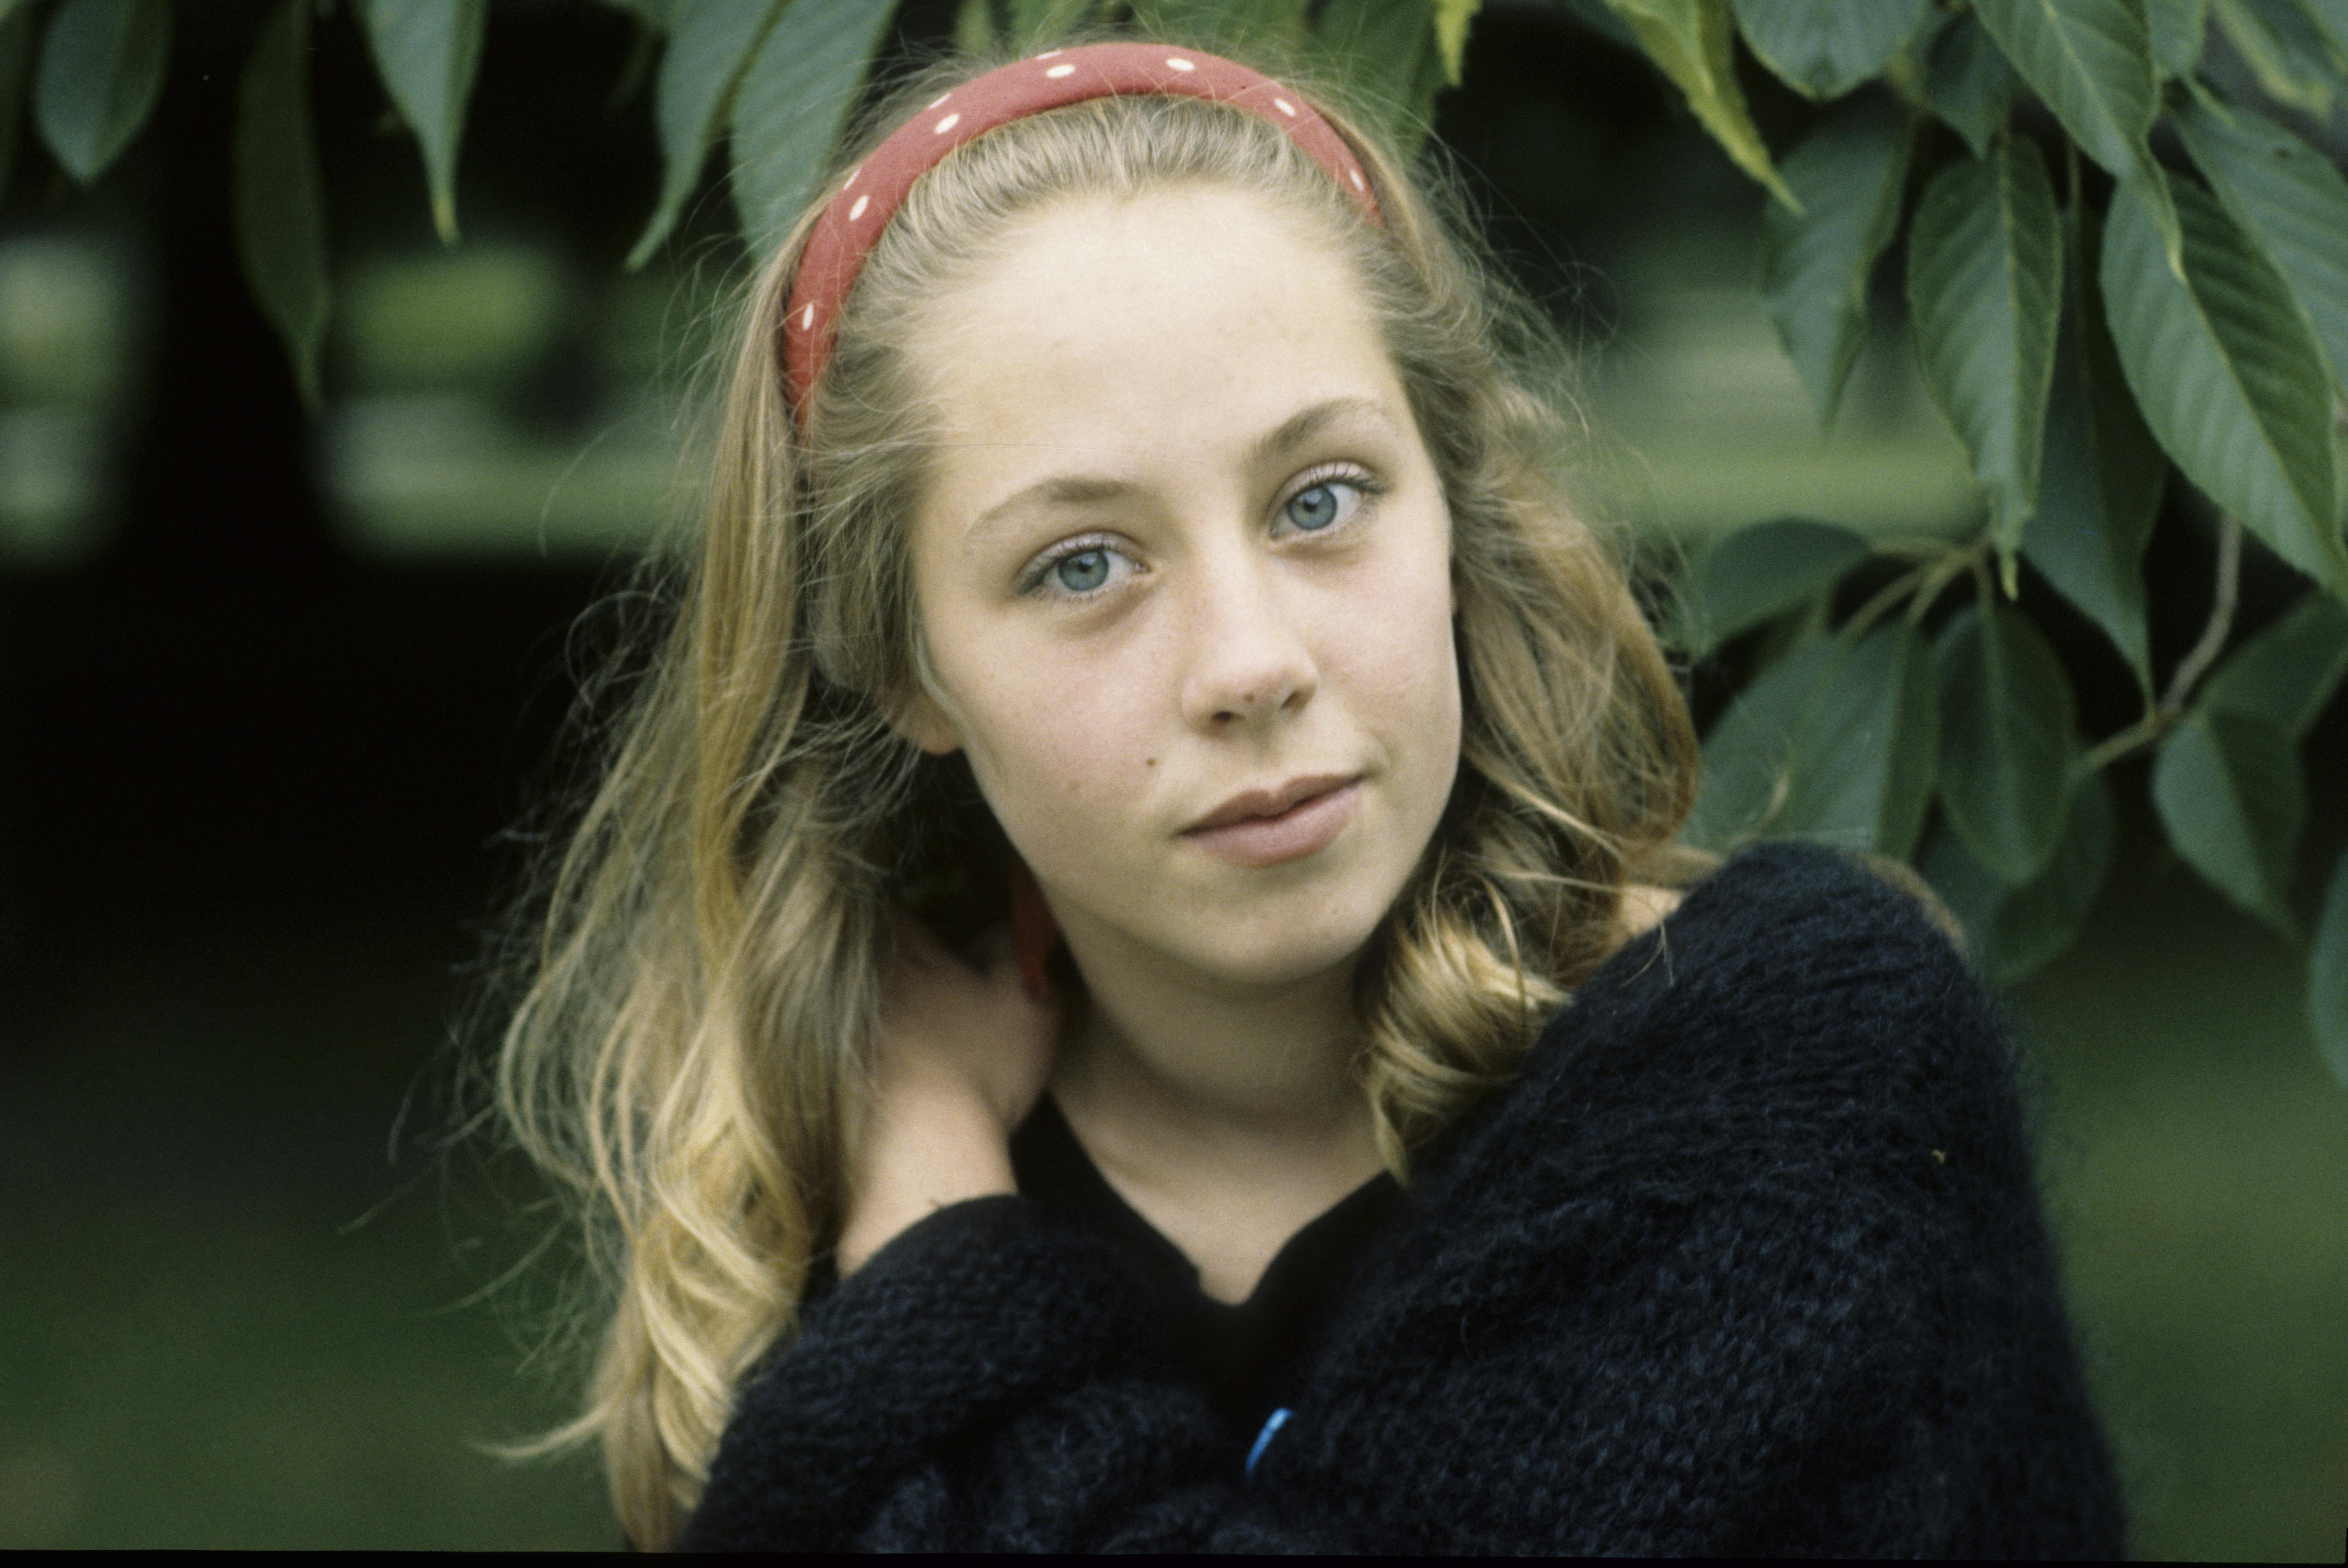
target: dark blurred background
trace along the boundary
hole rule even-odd
[[[442,1146],[456,1066],[495,1023],[480,974],[484,935],[523,871],[521,823],[563,771],[555,746],[577,679],[605,644],[591,605],[623,583],[632,551],[692,506],[685,465],[708,317],[743,266],[715,178],[661,262],[621,270],[659,181],[647,92],[628,88],[633,27],[605,7],[520,0],[496,6],[460,166],[461,246],[432,238],[417,160],[347,23],[318,28],[315,91],[337,285],[324,406],[308,416],[235,267],[226,184],[229,114],[257,5],[185,5],[162,104],[133,150],[87,193],[26,144],[0,214],[0,1546],[612,1546],[618,1539],[590,1458],[512,1463],[485,1452],[565,1414],[577,1367],[546,1347],[564,1253],[530,1253],[550,1218],[511,1171]],[[2086,941],[2015,996],[2046,1130],[2046,1187],[2083,1337],[2135,1503],[2142,1555],[2332,1559],[2348,1520],[2348,1100],[2321,1070],[2302,1016],[2302,960],[2154,850],[2141,763],[2120,769],[2121,855]],[[1585,493],[1655,560],[1761,516],[1799,512],[1879,532],[1955,532],[1979,515],[1962,458],[1917,383],[1892,295],[1832,439],[1823,439],[1752,288],[1759,197],[1643,70],[1540,3],[1488,5],[1439,123],[1506,255],[1579,349],[1592,433]],[[2209,521],[2174,502],[2152,545],[2157,659],[2174,661],[2207,613]],[[2127,675],[2060,605],[2031,602],[2077,673],[2092,733],[2134,717]],[[2348,801],[2314,801],[2302,894],[2348,841]],[[2312,778],[2348,778],[2348,702],[2335,702],[2311,741]],[[2254,630],[2294,588],[2251,561],[2241,624]],[[900,46],[948,35],[952,6],[922,0],[901,18]],[[1765,129],[1801,108],[1758,77],[1746,82]],[[1708,669],[1694,675],[1700,713],[1725,688]]]

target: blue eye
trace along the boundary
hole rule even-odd
[[[1361,505],[1366,495],[1379,488],[1364,480],[1333,479],[1319,481],[1295,493],[1282,507],[1282,516],[1302,532],[1323,532],[1346,521]]]
[[[1099,548],[1090,548],[1062,557],[1052,564],[1047,573],[1056,585],[1071,593],[1083,593],[1097,589],[1107,581],[1109,571],[1108,551]]]
[[[1046,594],[1065,601],[1087,600],[1114,589],[1140,572],[1140,565],[1127,552],[1107,542],[1076,541],[1064,547],[1064,551],[1034,568],[1021,584],[1021,593]]]
[[[1336,521],[1340,514],[1340,500],[1333,485],[1323,483],[1312,486],[1291,499],[1284,509],[1285,515],[1302,530],[1313,531],[1326,528]]]

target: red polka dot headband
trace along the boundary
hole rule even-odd
[[[839,314],[871,246],[920,177],[954,149],[1016,119],[1093,98],[1126,95],[1186,96],[1234,105],[1279,127],[1325,170],[1371,222],[1382,222],[1375,194],[1351,147],[1298,94],[1241,65],[1198,51],[1139,43],[1110,43],[1054,50],[987,73],[937,98],[887,139],[849,175],[813,230],[803,253],[784,325],[783,368],[793,412],[803,427],[813,389],[835,344]]]

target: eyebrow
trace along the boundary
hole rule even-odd
[[[1138,488],[1128,480],[1106,475],[1069,474],[1050,477],[1025,487],[979,514],[965,532],[965,540],[973,540],[990,530],[1005,514],[1025,506],[1082,506],[1121,498]],[[1343,418],[1366,416],[1392,428],[1393,419],[1383,403],[1370,397],[1349,396],[1327,399],[1299,411],[1257,440],[1249,452],[1250,467],[1261,468],[1274,463]]]

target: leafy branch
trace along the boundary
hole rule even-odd
[[[2101,742],[2087,754],[2084,766],[2099,770],[2160,740],[2181,718],[2199,683],[2216,662],[2230,634],[2238,599],[2242,532],[2240,521],[2229,514],[2220,519],[2215,596],[2210,616],[2196,644],[2176,668],[2168,689],[2137,723]]]

